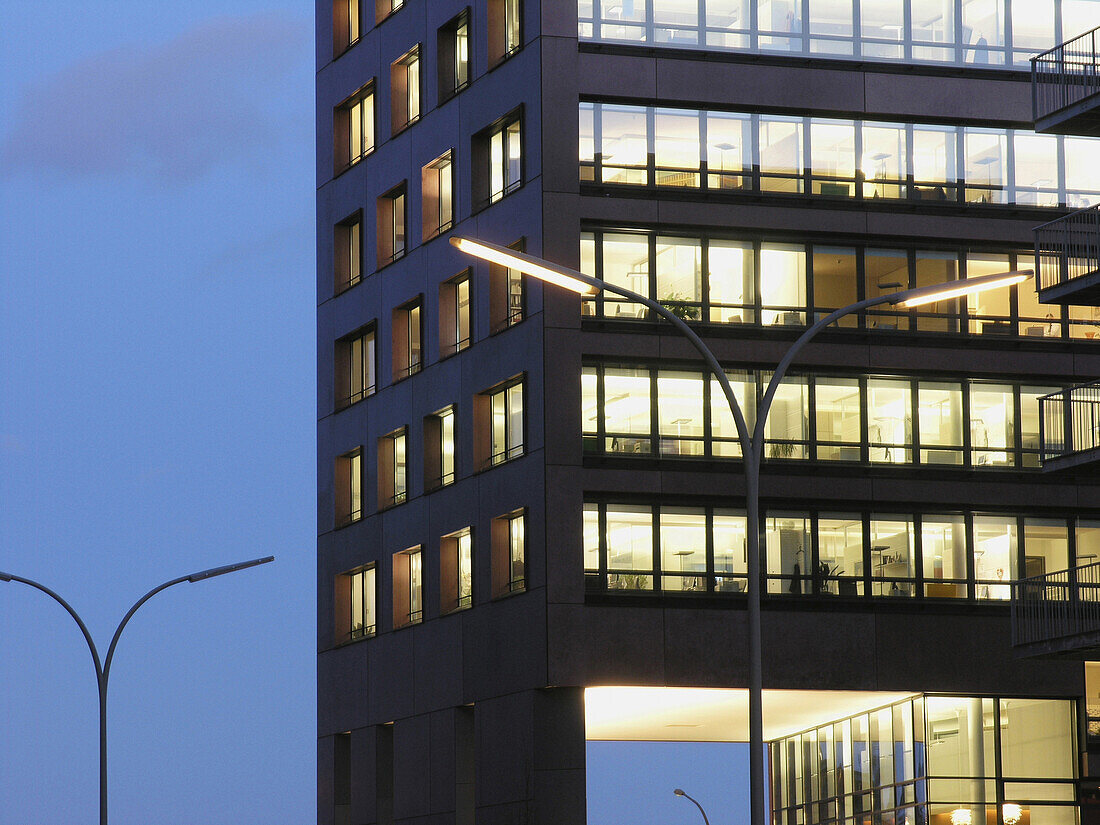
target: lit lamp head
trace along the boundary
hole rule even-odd
[[[961,807],[953,810],[950,815],[950,819],[951,825],[972,825],[972,813],[970,809]]]
[[[591,296],[600,291],[598,280],[575,271],[511,249],[484,241],[476,240],[460,237],[451,237],[450,243],[464,253],[508,268],[514,269],[543,281],[557,285],[586,296]]]
[[[1026,280],[1033,275],[1032,269],[993,274],[902,291],[887,297],[890,303],[902,307],[911,308],[993,289],[1009,286]]]
[[[1004,803],[1002,807],[1002,817],[1005,825],[1017,825],[1020,821],[1022,817],[1022,809],[1020,805],[1015,803]]]

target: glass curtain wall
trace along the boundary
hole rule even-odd
[[[1017,269],[1033,269],[1033,255],[1024,252],[947,249],[890,249],[691,236],[595,229],[581,233],[581,268],[585,273],[655,299],[689,322],[799,327],[856,301],[914,287],[925,286]],[[838,326],[893,333],[900,330],[955,335],[991,335],[1037,339],[1100,340],[1100,308],[1039,304],[1031,281],[1001,289],[985,291],[966,298],[945,300],[913,310],[899,309],[887,304],[843,317]],[[645,320],[649,315],[645,308],[605,291],[582,302],[582,314],[625,320]]]
[[[1030,57],[1097,26],[1097,0],[858,0],[625,0],[578,0],[580,40],[608,41],[694,49],[806,54],[823,57],[957,64],[986,68],[1027,68]]]
[[[580,105],[580,181],[599,184],[798,194],[860,200],[899,200],[1080,208],[1095,202],[1100,191],[1100,167],[1088,160],[1097,153],[1100,139],[1036,134],[1031,131],[835,119],[636,106],[584,101]]]
[[[877,464],[913,464],[990,469],[1038,466],[1038,397],[1055,389],[975,380],[929,380],[906,377],[787,375],[774,395],[765,431],[766,459],[836,461]],[[731,410],[717,379],[699,370],[591,364],[582,368],[583,443],[587,454],[652,455],[687,458],[738,457],[742,454]],[[771,374],[749,370],[726,373],[750,429],[754,425],[756,408]]]
[[[775,825],[815,825],[835,822],[868,825],[1021,825],[1075,825],[1078,820],[1075,785],[1077,748],[1075,702],[1063,699],[939,696],[926,694],[842,719],[825,721],[814,728],[769,743],[772,815]]]

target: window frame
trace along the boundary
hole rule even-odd
[[[526,373],[509,379],[475,396],[475,452],[480,472],[491,469],[523,457],[527,452],[527,412],[528,406]],[[515,396],[509,395],[514,391],[518,392],[521,419],[518,434],[511,429],[508,403]],[[495,451],[496,422],[494,410],[498,397],[502,404],[503,437],[504,449],[499,452]]]
[[[488,49],[488,66],[490,70],[500,65],[518,53],[524,46],[523,5],[521,0],[488,0],[487,7]],[[515,42],[510,43],[514,33]]]
[[[338,176],[357,165],[376,150],[378,143],[376,82],[373,78],[335,107],[333,119],[334,127],[334,177]],[[369,118],[361,114],[359,118],[359,146],[353,148],[352,144],[356,131],[353,125],[353,118],[357,106],[366,106],[369,102]]]
[[[418,43],[390,64],[391,136],[395,136],[420,121],[423,112],[422,44]]]
[[[363,447],[359,446],[336,457],[335,464],[335,482],[334,486],[335,496],[335,527],[339,529],[360,522],[366,515],[365,504],[363,494],[366,487],[365,466],[363,459]],[[358,509],[355,505],[358,498]]]
[[[334,267],[334,295],[339,295],[360,283],[364,276],[364,231],[363,210],[360,209],[334,225]],[[345,272],[347,277],[343,277]]]
[[[408,0],[375,0],[375,26],[380,25],[406,6]]]
[[[492,586],[492,598],[497,599],[525,592],[530,589],[527,532],[528,507],[521,507],[493,518],[491,526]],[[518,560],[516,554],[517,545],[519,550]]]
[[[526,173],[527,137],[525,137],[524,108],[522,103],[473,136],[471,143],[471,154],[472,172],[471,176],[472,200],[475,210],[479,211],[495,204],[524,187],[527,178]],[[514,126],[518,147],[518,161],[517,178],[509,180],[510,168],[509,149],[511,144],[506,141],[506,136]],[[495,136],[500,136],[500,168],[494,171],[493,145]],[[494,175],[498,171],[502,188],[494,191]]]
[[[449,358],[469,348],[473,344],[474,298],[473,268],[467,268],[457,275],[440,284],[439,293],[439,327],[440,359]],[[464,286],[466,296],[465,309],[461,300],[461,291]],[[467,334],[464,338],[460,336],[463,326],[463,313],[465,317],[465,327]]]
[[[425,304],[422,294],[395,308],[391,314],[392,383],[397,383],[422,371],[426,365],[425,358],[425,337],[424,308]]]
[[[440,105],[447,102],[470,86],[473,81],[473,46],[470,30],[471,11],[469,5],[437,30],[437,53],[438,97]],[[466,56],[465,63],[465,80],[459,80],[459,58],[463,44],[459,35],[465,29],[464,43]]]
[[[334,387],[335,394],[334,407],[336,411],[341,411],[359,402],[372,395],[377,391],[378,378],[378,354],[377,323],[373,320],[352,333],[337,340],[334,353],[336,364]],[[361,371],[356,375],[356,355],[355,348],[358,343],[361,350],[357,356]],[[362,385],[359,390],[354,389],[357,377]]]
[[[422,242],[425,243],[452,230],[456,222],[456,206],[457,183],[453,149],[449,149],[421,168]]]
[[[333,60],[339,57],[359,43],[363,33],[362,9],[360,0],[333,0],[332,28]]]
[[[424,418],[424,468],[425,490],[434,491],[454,484],[458,476],[458,463],[456,429],[457,415],[457,405],[451,404]],[[448,437],[450,442],[449,471],[448,468]]]
[[[377,506],[379,511],[398,506],[407,502],[410,498],[410,469],[408,427],[403,426],[377,439],[377,469],[378,501]]]
[[[440,537],[440,557],[441,595],[440,610],[441,614],[448,614],[471,608],[474,603],[475,572],[474,533],[472,526],[467,526]],[[464,572],[464,552],[466,573]]]
[[[376,245],[377,261],[377,269],[382,269],[403,258],[409,251],[408,200],[408,181],[403,181],[385,192],[376,199],[377,225]]]

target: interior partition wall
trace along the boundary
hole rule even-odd
[[[835,721],[769,743],[773,825],[1000,825],[1076,825],[1076,702],[1060,699],[924,695]]]

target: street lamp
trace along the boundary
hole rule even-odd
[[[682,789],[676,788],[678,789],[674,789],[674,794],[686,798],[695,804],[700,811],[702,815],[705,825],[710,825],[709,820],[704,809],[699,802],[689,795],[685,793]]]
[[[0,572],[0,582],[19,582],[44,592],[62,606],[76,622],[88,644],[96,671],[99,696],[100,808],[100,825],[108,825],[107,802],[107,689],[111,665],[117,644],[123,630],[136,611],[153,596],[171,586],[185,582],[196,583],[207,579],[272,562],[274,556],[262,558],[209,569],[167,581],[147,593],[136,602],[124,616],[111,639],[106,658],[102,666],[97,648],[84,622],[72,607],[57,593],[38,582],[16,575]]]
[[[643,305],[672,324],[698,351],[721,387],[733,415],[742,449],[746,488],[746,515],[748,570],[749,702],[751,825],[766,825],[767,813],[764,809],[764,768],[762,714],[762,652],[760,608],[759,485],[766,422],[775,393],[795,355],[820,331],[843,316],[882,304],[909,308],[1018,283],[1033,275],[1032,270],[1021,270],[903,290],[869,298],[831,312],[808,327],[789,349],[776,368],[764,392],[751,433],[726,375],[716,357],[691,327],[665,306],[647,296],[539,258],[484,241],[452,236],[450,242],[462,252],[508,267],[587,296],[603,291],[611,292]]]

